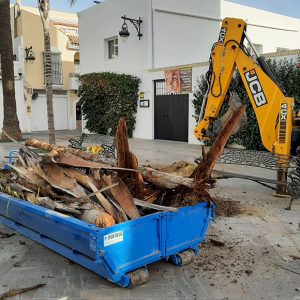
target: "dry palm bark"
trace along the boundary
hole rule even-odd
[[[69,168],[64,168],[66,167],[62,168],[63,172],[68,176],[75,179],[84,187],[88,189],[90,189],[89,183],[93,183],[97,189],[100,189],[102,185],[100,181],[95,178],[84,174],[77,169]]]
[[[194,172],[191,166],[181,163],[172,165],[173,169],[187,168],[179,176],[177,172],[167,173],[144,166],[139,166],[136,157],[130,150],[128,140],[126,124],[124,120],[120,120],[117,132],[117,160],[109,159],[79,150],[63,147],[34,140],[27,140],[26,145],[40,148],[49,151],[48,164],[55,164],[67,178],[72,178],[85,189],[86,193],[92,191],[93,196],[97,197],[98,206],[106,213],[111,216],[114,222],[119,223],[127,220],[127,216],[131,219],[140,218],[140,213],[136,206],[137,202],[144,214],[145,207],[163,210],[170,210],[163,205],[173,205],[179,207],[183,205],[190,205],[191,201],[197,203],[196,199],[204,199],[208,201],[211,199],[208,191],[210,184],[209,176],[229,137],[244,112],[245,108],[239,108],[225,124],[211,149],[208,153],[202,152],[202,164],[197,166]],[[101,222],[97,220],[99,212],[89,209],[83,210],[78,203],[66,202],[68,209],[81,211],[87,219],[102,226],[109,226],[110,221],[105,218]],[[103,194],[98,190],[106,187],[108,188]],[[137,173],[127,172],[134,169]],[[63,210],[65,207],[56,206]],[[151,202],[157,204],[152,207]],[[28,164],[25,160],[22,165]],[[91,196],[86,195],[86,200]],[[85,197],[79,197],[79,201]],[[74,191],[70,186],[69,190]],[[193,172],[193,176],[188,176]],[[106,219],[108,224],[104,224]]]
[[[137,170],[133,169],[116,167],[116,161],[113,159],[101,157],[96,154],[89,153],[82,150],[61,146],[55,144],[51,144],[34,139],[29,139],[25,141],[25,146],[37,148],[46,151],[50,151],[49,156],[53,157],[54,161],[59,163],[59,157],[60,157],[65,155],[69,157],[72,155],[83,159],[86,161],[96,162],[101,163],[103,168],[115,170],[120,170],[137,173]],[[99,168],[99,166],[95,165],[94,164],[95,168]],[[61,164],[65,163],[63,161]]]
[[[118,213],[117,209],[116,209],[110,201],[101,194],[95,185],[91,182],[88,183],[88,184],[90,188],[93,192],[96,192],[96,194],[95,194],[101,204],[104,208],[115,220],[120,222],[124,221]]]
[[[109,168],[110,166],[106,164],[97,162],[90,161],[74,155],[65,151],[66,152],[61,152],[57,155],[55,157],[54,155],[52,160],[57,164],[64,166],[74,167],[83,168],[90,168],[94,169]]]
[[[117,177],[112,178],[112,175],[105,175],[103,176],[104,184],[107,186],[112,186],[115,182],[116,184],[117,181],[118,185],[110,189],[110,192],[112,195],[123,209],[128,216],[132,219],[135,219],[140,217],[140,215],[134,203],[133,197],[129,190],[127,186],[122,180]]]
[[[208,153],[202,153],[202,160],[195,170],[191,176],[195,181],[199,185],[204,181],[210,178],[212,170],[223,151],[225,146],[229,139],[236,126],[240,121],[245,112],[246,106],[238,107],[228,119],[219,133],[214,142]]]
[[[47,189],[48,184],[47,181],[33,172],[32,169],[28,169],[21,166],[18,166],[12,165],[8,163],[7,165],[17,172],[20,176],[22,178],[26,180],[30,183],[40,187],[43,188]]]
[[[54,164],[46,164],[48,165],[44,165],[42,169],[38,166],[37,166],[35,171],[43,178],[52,186],[56,188],[77,198],[79,198],[85,196],[86,194],[83,188],[77,182],[75,178],[70,177],[65,174],[62,168]]]
[[[138,162],[137,158],[130,150],[128,140],[128,133],[125,119],[121,118],[119,121],[116,134],[116,138],[117,160],[117,166],[123,168],[127,168],[134,169],[138,171],[136,174],[131,174],[131,178],[136,181],[136,188],[140,191],[144,185],[144,181],[138,167]]]
[[[190,188],[194,188],[194,180],[191,178],[186,178],[163,172],[158,171],[150,167],[140,166],[138,168],[144,180],[148,182],[161,188],[174,188],[178,187],[182,185]],[[102,163],[112,166],[117,164],[116,160],[112,159],[109,159],[85,152],[84,151],[51,144],[34,139],[26,140],[25,145],[47,151],[52,151],[52,155],[58,155],[63,152],[67,152],[84,159]]]
[[[100,192],[115,187],[106,185],[106,188],[102,188],[102,182],[92,176],[86,175],[87,170],[63,167],[54,163],[49,156],[40,157],[29,149],[23,146],[15,165],[10,165],[17,174],[7,177],[7,182],[0,181],[0,190],[33,203],[55,210],[72,215],[88,222],[94,222],[97,226],[108,227],[127,220],[123,213],[123,209],[119,212],[116,207],[106,198]],[[93,203],[90,199],[91,195],[86,193],[92,191],[100,204]]]
[[[92,161],[84,159],[78,156],[69,153],[67,149],[66,151],[61,151],[57,153],[55,151],[55,155],[52,153],[49,154],[52,156],[52,161],[56,163],[57,164],[64,166],[81,168],[98,169],[120,170],[124,170],[124,171],[137,173],[137,171],[133,169],[129,168],[122,168],[110,166],[109,164],[97,162]]]

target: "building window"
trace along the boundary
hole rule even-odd
[[[62,65],[61,57],[61,53],[57,52],[53,52],[51,53],[52,59],[52,71],[53,81],[53,85],[62,85],[63,83]]]
[[[117,58],[119,54],[118,42],[118,38],[115,38],[107,40],[108,52],[108,58],[110,59]]]
[[[62,85],[63,83],[62,64],[61,57],[61,53],[59,52],[51,52],[52,64],[52,81],[53,85]],[[44,64],[45,62],[45,55],[44,57]],[[45,73],[44,74],[45,76]],[[45,80],[46,82],[46,79]]]

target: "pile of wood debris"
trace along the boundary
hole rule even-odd
[[[219,143],[216,148],[212,147],[208,154],[203,153],[204,158],[189,177],[185,177],[153,169],[150,167],[138,166],[137,158],[129,149],[127,130],[125,121],[120,119],[116,137],[117,160],[110,159],[75,149],[49,144],[36,140],[27,140],[25,145],[21,145],[18,155],[13,164],[8,164],[11,169],[10,171],[2,171],[2,178],[0,182],[0,190],[4,192],[28,201],[75,217],[103,228],[132,219],[138,218],[155,210],[174,211],[177,207],[194,204],[204,200],[211,200],[207,191],[212,183],[209,176],[217,157],[212,161],[210,154],[217,150],[222,150]],[[32,151],[32,147],[48,151],[44,156]],[[206,157],[210,157],[209,161]]]

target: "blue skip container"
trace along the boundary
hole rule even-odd
[[[35,205],[23,200],[0,193],[0,222],[23,235],[41,244],[114,283],[122,287],[132,287],[147,281],[148,277],[147,264],[164,259],[170,261],[176,265],[180,266],[193,260],[198,251],[199,245],[204,239],[209,223],[215,212],[215,206],[207,202],[200,203],[195,206],[182,207],[175,212],[160,212],[149,215],[104,229],[69,216]]]

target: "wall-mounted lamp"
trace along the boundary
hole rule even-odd
[[[23,50],[25,50],[25,60],[27,61],[29,60],[34,61],[35,59],[35,54],[33,50],[32,51],[32,47],[31,45],[28,49],[27,47]]]
[[[20,67],[18,70],[18,74],[21,79],[23,75],[23,71]]]
[[[121,29],[119,32],[120,37],[127,39],[130,35],[130,33],[128,30],[128,26],[126,22],[126,21],[130,21],[134,26],[137,31],[139,39],[140,41],[140,39],[143,35],[140,30],[140,25],[142,22],[142,20],[139,16],[139,19],[137,19],[127,18],[125,15],[121,17],[124,21],[122,25]]]

